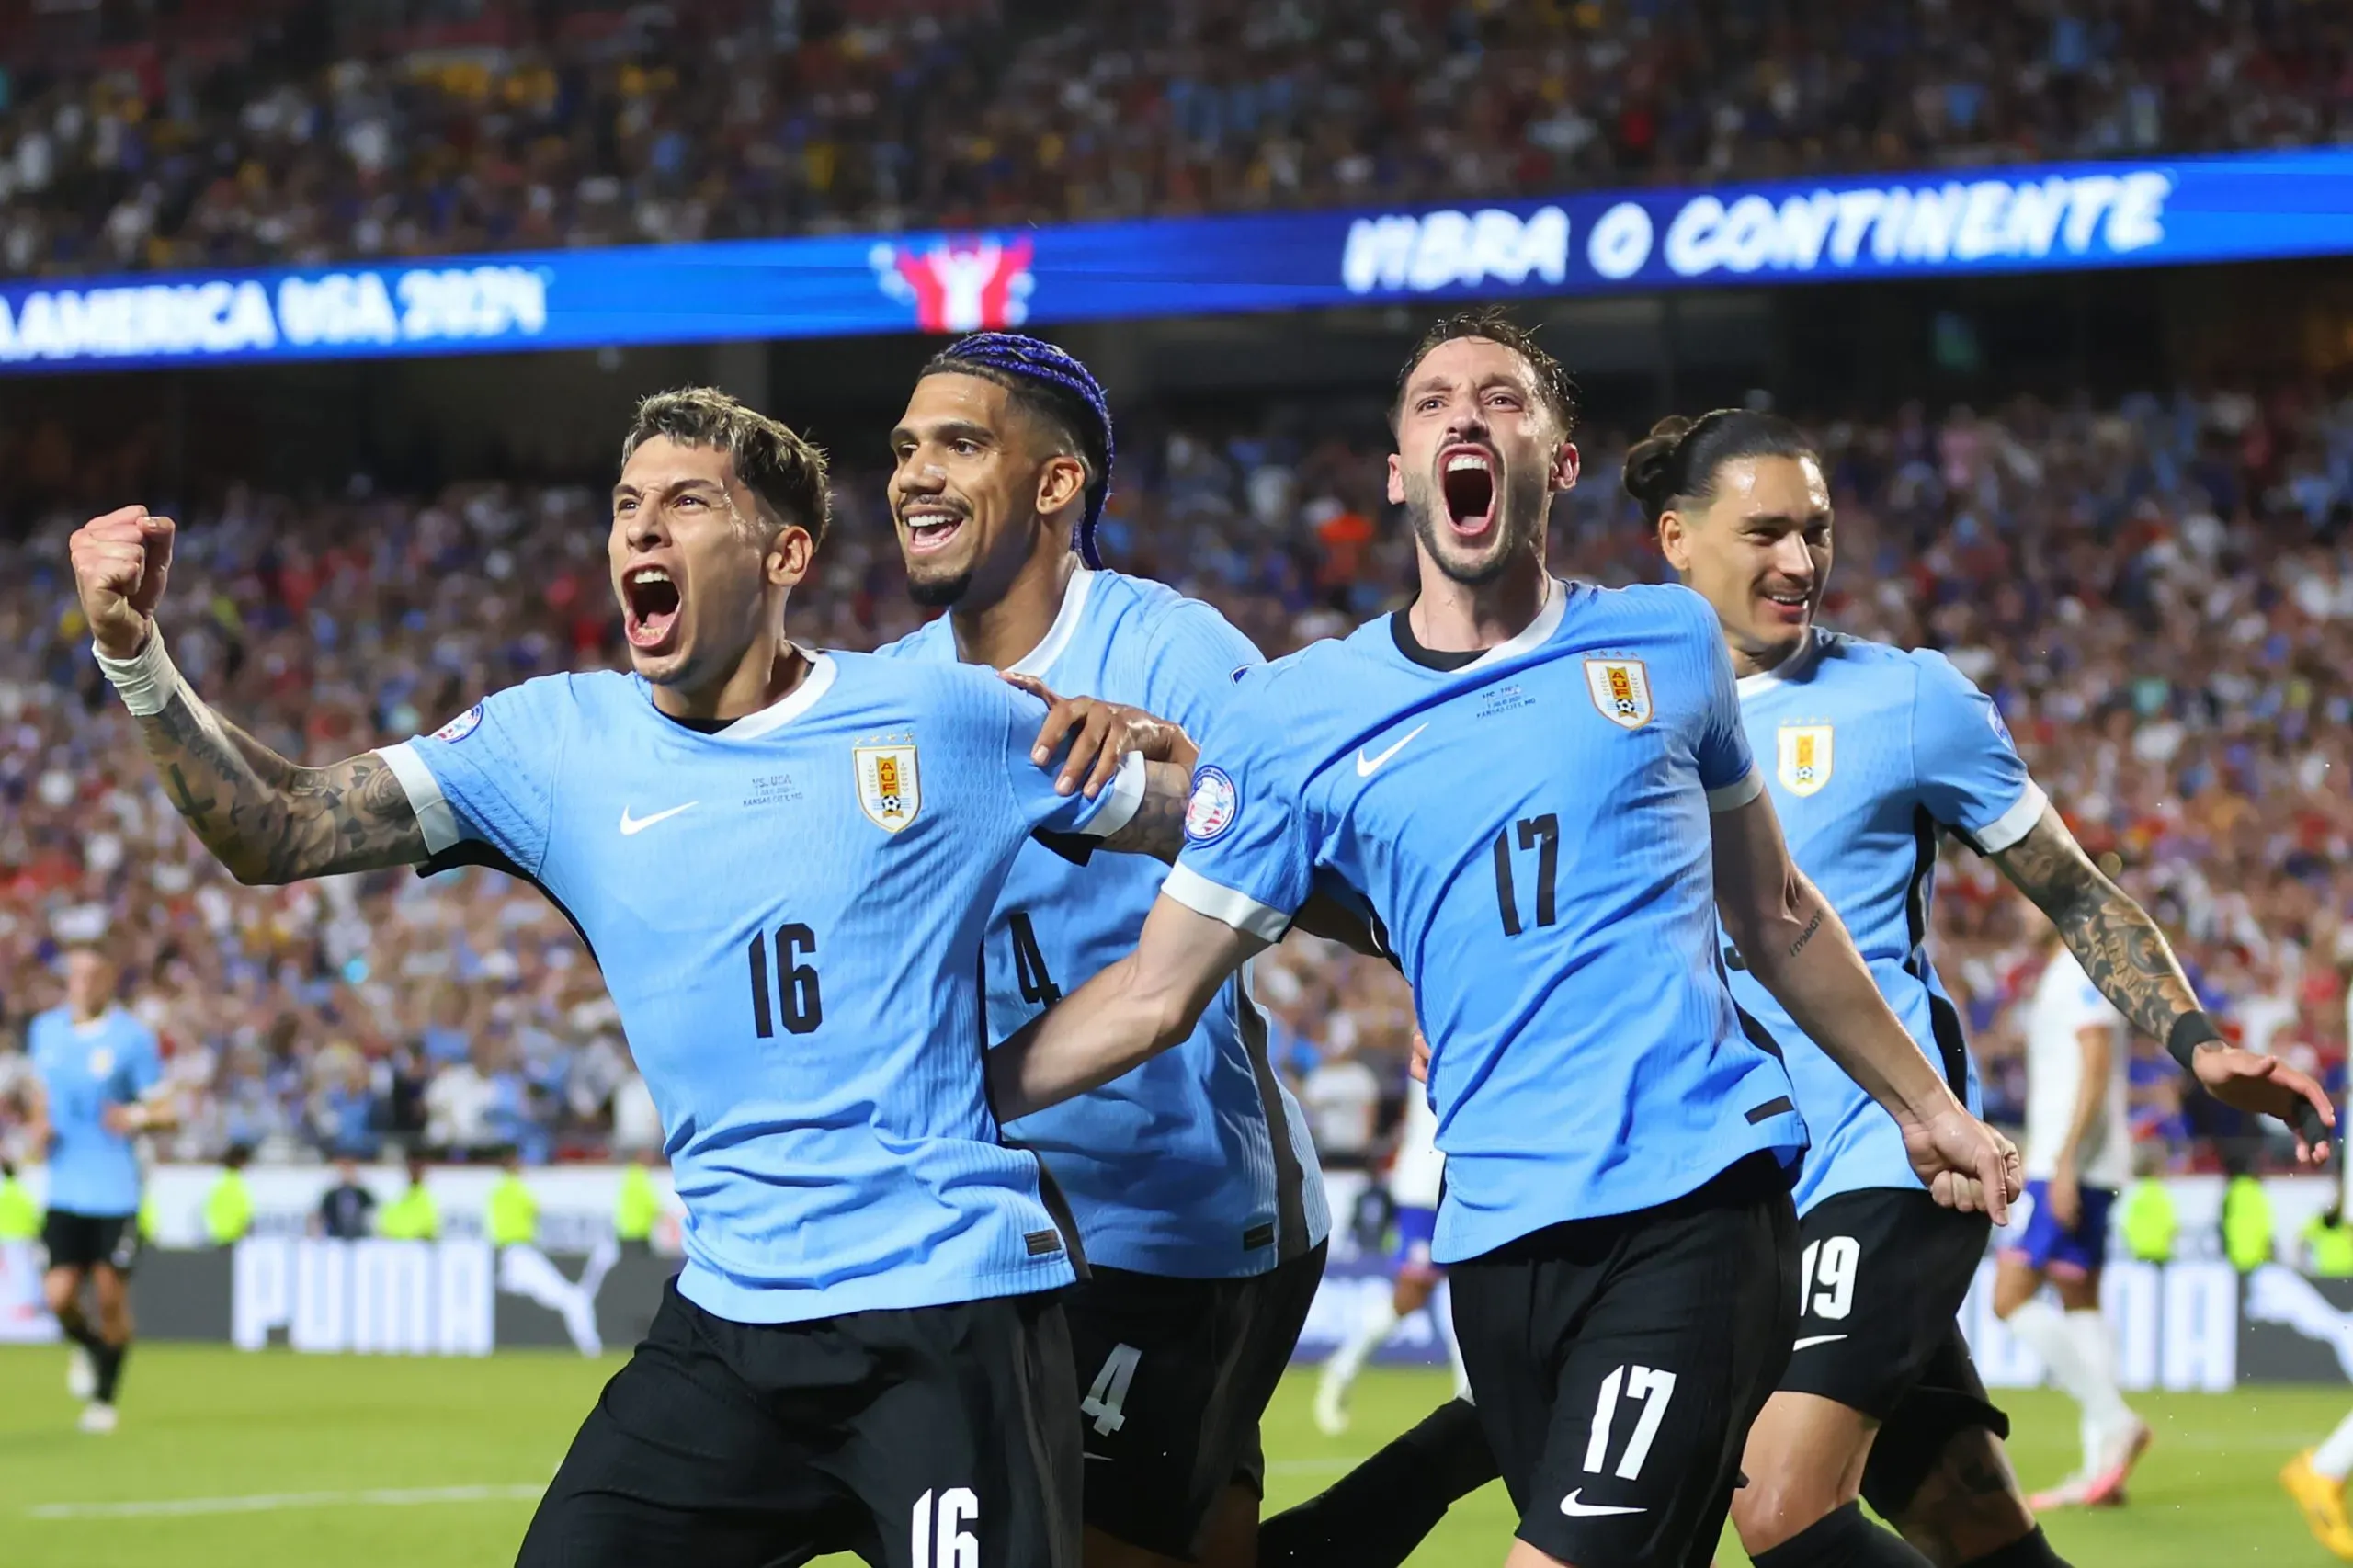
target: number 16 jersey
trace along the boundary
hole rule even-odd
[[[1456,1263],[1557,1222],[1639,1210],[1673,1200],[1758,1149],[1793,1161],[1806,1141],[1781,1062],[1742,1030],[1717,950],[1710,812],[1745,805],[1761,792],[1720,629],[1705,601],[1679,586],[1609,590],[1551,582],[1545,608],[1519,636],[1476,655],[1435,653],[1415,644],[1402,612],[1251,673],[1210,731],[1188,811],[1188,846],[1163,891],[1194,910],[1272,939],[1322,873],[1335,876],[1370,904],[1410,983],[1433,1055],[1428,1083],[1448,1175],[1433,1256]]]
[[[610,673],[541,677],[497,693],[435,734],[386,749],[435,855],[499,865],[536,881],[573,920],[596,955],[657,1109],[686,1218],[682,1294],[721,1318],[771,1323],[962,1301],[1058,1287],[1075,1277],[1031,1153],[1005,1145],[986,1096],[980,979],[986,919],[1015,856],[1035,828],[1106,835],[1133,814],[1143,783],[1137,765],[1097,798],[1062,797],[1029,754],[1046,709],[985,671],[820,653],[801,684],[777,704],[708,733],[663,716],[639,677]]]

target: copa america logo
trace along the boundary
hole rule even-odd
[[[928,332],[963,332],[1017,327],[1025,322],[1035,278],[1029,267],[1034,244],[1026,235],[1004,242],[988,235],[934,239],[923,249],[881,242],[870,251],[870,262],[883,294],[915,310],[918,327]]]

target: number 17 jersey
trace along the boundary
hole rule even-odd
[[[1163,891],[1196,911],[1272,940],[1322,874],[1336,878],[1372,908],[1410,983],[1433,1054],[1428,1082],[1448,1175],[1433,1256],[1457,1263],[1555,1223],[1650,1209],[1691,1192],[1751,1152],[1769,1149],[1789,1164],[1806,1143],[1782,1063],[1743,1031],[1717,951],[1710,813],[1747,804],[1760,792],[1721,633],[1706,601],[1680,587],[1609,590],[1551,582],[1545,608],[1519,636],[1475,656],[1434,653],[1415,644],[1402,611],[1246,676],[1205,742],[1188,814],[1188,846]]]
[[[1052,776],[1029,761],[1045,706],[983,671],[918,666],[857,654],[817,654],[801,686],[775,705],[708,733],[663,716],[639,677],[608,673],[543,677],[498,693],[437,733],[385,750],[436,856],[498,864],[537,882],[575,923],[597,960],[665,1127],[665,1147],[687,1214],[681,1293],[722,1319],[767,1324],[963,1301],[1058,1287],[1074,1278],[1063,1235],[1044,1201],[1036,1155],[1005,1144],[986,1097],[980,980],[986,920],[1009,866],[1034,829],[1108,835],[1132,814],[1142,788],[1138,766],[1092,801],[1055,794]]]

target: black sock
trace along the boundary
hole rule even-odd
[[[2041,1528],[2038,1526],[2028,1535],[1993,1552],[1969,1561],[1961,1568],[2070,1568],[2064,1559],[2061,1558],[2051,1546]]]
[[[56,1314],[62,1331],[68,1339],[91,1355],[95,1362],[104,1349],[104,1342],[90,1326],[78,1303],[69,1303],[65,1310]]]
[[[1319,1495],[1260,1524],[1257,1562],[1261,1568],[1398,1568],[1442,1517],[1450,1504],[1497,1477],[1499,1471],[1471,1403],[1457,1398],[1440,1407]]]
[[[1797,1536],[1753,1558],[1754,1568],[1932,1568],[1927,1560],[1896,1534],[1876,1526],[1863,1516],[1859,1503],[1850,1503],[1821,1519]]]
[[[123,1366],[131,1346],[128,1341],[119,1346],[100,1343],[93,1351],[97,1372],[95,1400],[97,1403],[110,1405],[114,1403]]]

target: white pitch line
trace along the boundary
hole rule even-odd
[[[54,1520],[229,1514],[357,1506],[404,1506],[452,1503],[534,1501],[544,1494],[545,1483],[505,1485],[467,1485],[430,1488],[363,1490],[107,1503],[63,1503],[34,1506],[25,1510],[33,1519]]]

